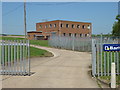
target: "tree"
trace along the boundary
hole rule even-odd
[[[112,35],[115,36],[120,36],[120,15],[117,15],[116,18],[116,20],[119,20],[117,21],[113,24],[113,28]]]

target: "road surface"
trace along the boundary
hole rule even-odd
[[[3,76],[3,80],[2,84],[3,88],[99,88],[95,80],[94,80],[88,75],[88,71],[90,70],[89,66],[91,65],[91,54],[89,53],[83,52],[79,52],[67,50],[63,50],[51,48],[42,47],[38,46],[33,46],[35,47],[48,50],[54,54],[54,57],[50,57],[42,58],[41,57],[37,58],[32,58],[31,61],[31,72],[33,72],[35,73],[30,76]]]

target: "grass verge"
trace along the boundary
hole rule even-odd
[[[45,50],[36,48],[34,47],[30,47],[30,57],[52,57],[54,55],[52,53]]]
[[[42,46],[49,47],[48,42],[48,40],[30,40],[30,44],[35,45]]]
[[[45,50],[36,48],[34,47],[30,47],[30,57],[51,57],[54,55],[52,53]],[[48,42],[48,40],[30,40],[30,44],[35,45],[42,46],[49,47]],[[0,39],[3,40],[24,40],[24,38],[8,37],[1,37]]]
[[[100,76],[99,79],[108,84],[112,81],[109,80],[111,80],[111,76]],[[116,78],[116,83],[117,87],[120,86],[120,75],[117,75]]]
[[[48,40],[30,40],[30,44],[35,45],[42,46],[49,47],[48,42]],[[24,40],[24,38],[20,38],[12,37],[1,37],[0,39],[7,40]]]

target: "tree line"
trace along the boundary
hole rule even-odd
[[[112,33],[113,36],[120,36],[120,15],[117,15],[116,18],[117,21],[113,24],[113,28]]]

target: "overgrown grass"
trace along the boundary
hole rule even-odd
[[[100,79],[105,81],[106,83],[110,83],[111,82],[110,79],[111,81],[111,76],[100,76]],[[119,85],[120,85],[120,75],[116,76],[116,84]]]

